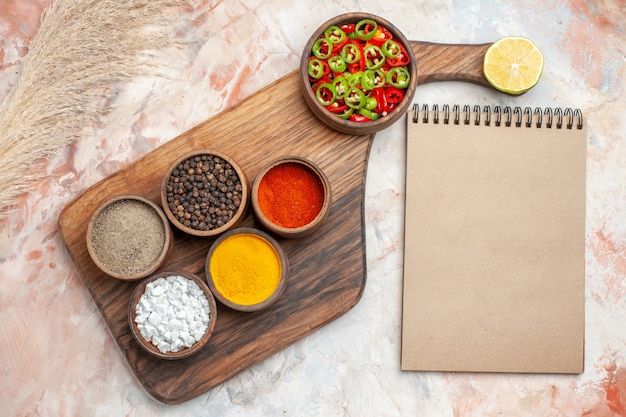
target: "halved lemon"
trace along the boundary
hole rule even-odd
[[[526,92],[537,84],[542,74],[544,59],[540,50],[532,41],[524,37],[517,37],[512,36],[499,39],[488,48],[484,57],[483,68],[484,76],[493,87],[503,92],[516,95]]]

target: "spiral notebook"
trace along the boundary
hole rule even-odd
[[[499,107],[415,106],[407,114],[405,232],[401,366],[403,370],[532,373],[579,373],[583,371],[584,323],[586,149],[586,122],[579,110]]]

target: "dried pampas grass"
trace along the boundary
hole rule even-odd
[[[41,25],[32,42],[22,69],[22,74],[18,84],[0,107],[0,211],[11,205],[18,194],[28,190],[28,184],[38,172],[32,168],[34,161],[43,159],[73,141],[80,135],[81,129],[99,120],[102,110],[97,107],[107,88],[116,83],[158,69],[152,64],[154,55],[160,50],[175,46],[168,23],[172,22],[176,14],[176,6],[191,6],[192,0],[52,0],[42,19]],[[30,177],[23,172],[31,172]]]

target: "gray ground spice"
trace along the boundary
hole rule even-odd
[[[165,241],[165,231],[160,218],[153,208],[143,202],[129,199],[130,200],[120,200],[106,207],[99,215],[94,223],[91,237],[94,251],[99,261],[108,269],[119,274],[128,274],[132,275],[140,273],[151,267],[161,254]]]

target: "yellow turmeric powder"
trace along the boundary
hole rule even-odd
[[[220,243],[211,255],[209,270],[216,289],[228,300],[241,305],[254,305],[264,301],[272,295],[278,286],[282,269],[280,259],[271,243],[262,237],[254,234],[241,233],[232,235]]]

